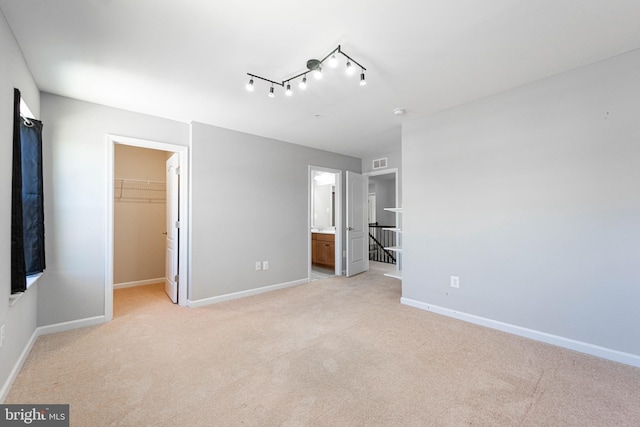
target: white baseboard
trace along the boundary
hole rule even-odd
[[[69,330],[92,326],[101,324],[105,322],[105,315],[71,321],[50,325],[39,327],[35,330],[39,332],[38,336],[67,331]]]
[[[232,293],[219,296],[195,300],[187,300],[187,306],[195,308],[240,298],[277,290],[297,286],[303,284],[309,283],[309,279],[305,278],[289,282],[257,288],[249,290]]]
[[[509,333],[542,342],[598,357],[633,366],[640,367],[640,356],[611,349],[580,341],[522,327],[450,309],[402,297],[400,302],[405,305],[439,314]]]
[[[24,364],[36,341],[38,336],[39,336],[37,327],[28,342],[21,353],[18,359],[14,365],[7,379],[4,384],[0,390],[0,403],[4,402],[8,394],[10,389],[18,375]]]
[[[39,336],[90,326],[105,323],[105,316],[95,316],[95,317],[60,323],[36,328],[12,369],[6,381],[0,390],[0,403],[4,402],[12,385],[23,366],[36,341]]]
[[[161,278],[153,279],[149,279],[136,281],[126,282],[115,284],[113,285],[113,289],[127,288],[132,287],[147,285],[156,284],[165,282],[165,278],[163,277]]]

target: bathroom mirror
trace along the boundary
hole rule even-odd
[[[312,220],[312,227],[319,229],[329,229],[335,226],[335,174],[333,173],[318,171],[314,171],[313,175]]]

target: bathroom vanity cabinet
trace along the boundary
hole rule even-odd
[[[335,268],[335,234],[319,233],[312,233],[312,263],[326,267]]]

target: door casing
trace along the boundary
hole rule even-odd
[[[106,233],[105,262],[105,306],[104,310],[105,316],[105,322],[111,321],[113,317],[113,276],[114,258],[113,254],[114,246],[114,190],[113,186],[114,176],[114,158],[115,144],[119,144],[178,153],[181,177],[180,182],[180,226],[181,230],[179,248],[179,268],[178,272],[180,282],[178,294],[178,305],[186,306],[190,288],[189,261],[188,257],[189,239],[190,234],[189,227],[189,190],[188,186],[189,178],[189,147],[181,145],[121,136],[108,134],[107,139],[107,151],[106,192],[107,196],[105,217],[106,221],[105,228]]]
[[[335,185],[335,267],[334,274],[338,276],[343,274],[343,268],[342,263],[343,259],[342,230],[343,219],[342,200],[343,195],[342,174],[341,170],[334,169],[310,165],[308,167],[308,211],[307,215],[308,223],[307,229],[308,231],[308,278],[311,278],[312,260],[311,222],[312,211],[313,183],[313,171],[320,171],[334,173],[336,178]]]
[[[399,178],[398,174],[399,170],[398,168],[389,168],[363,173],[367,177],[393,174],[395,183],[395,207],[401,207],[401,199],[399,191]],[[396,271],[401,271],[401,262],[396,262]],[[398,217],[401,214],[396,214],[396,224],[399,224]]]

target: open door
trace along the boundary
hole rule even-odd
[[[167,209],[166,220],[166,246],[165,269],[165,291],[174,304],[178,302],[178,285],[179,279],[178,275],[179,237],[179,154],[175,153],[166,161],[166,193],[167,201],[166,205]]]
[[[349,277],[363,272],[368,270],[369,266],[367,250],[368,244],[367,202],[368,188],[368,177],[353,172],[347,171],[346,200],[347,215],[346,224],[346,240],[347,238],[346,251],[347,262],[346,269],[346,276]]]

